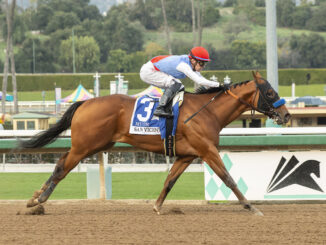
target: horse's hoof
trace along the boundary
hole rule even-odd
[[[35,199],[33,198],[28,201],[26,206],[29,207],[33,207],[39,204],[39,203],[38,199]]]
[[[254,212],[254,215],[259,216],[264,216],[264,215],[261,211],[257,210],[258,211]]]
[[[159,216],[161,214],[160,211],[160,209],[155,205],[154,204],[153,211],[156,212]]]
[[[32,197],[36,199],[37,198],[40,196],[43,191],[42,190],[39,190],[35,191]]]
[[[264,214],[258,209],[254,207],[252,207],[251,211],[252,211],[254,215],[259,216],[264,216]]]

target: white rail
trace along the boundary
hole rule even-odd
[[[26,137],[30,137],[39,133],[43,131],[41,130],[0,130],[0,138],[9,138]],[[69,137],[71,136],[71,132],[69,129],[61,134],[61,137]]]
[[[22,106],[29,107],[37,106],[39,107],[46,106],[44,107],[54,106],[56,105],[55,101],[18,101],[18,106]],[[60,104],[64,106],[68,106],[72,104],[73,103],[66,103],[64,102]],[[13,102],[6,102],[6,105],[11,106],[15,105],[14,104]]]
[[[318,134],[318,135],[322,134],[326,134],[326,127],[295,127],[289,128],[291,127],[288,127],[284,128],[225,128],[221,131],[220,135],[277,135],[281,134],[288,135],[293,135],[297,134],[302,135]]]

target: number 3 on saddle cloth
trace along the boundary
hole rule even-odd
[[[154,116],[153,114],[155,110],[158,105],[159,99],[158,97],[152,97],[148,95],[143,96],[138,98],[135,103],[129,131],[130,134],[149,135],[161,135],[161,139],[165,141],[164,142],[165,155],[170,156],[170,157],[175,156],[175,137],[176,129],[179,113],[179,108],[182,104],[184,91],[180,91],[174,98],[172,102],[169,106],[173,112],[173,117],[169,118],[165,118]]]

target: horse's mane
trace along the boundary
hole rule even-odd
[[[217,87],[205,88],[204,86],[200,86],[200,87],[196,89],[194,93],[191,94],[201,94],[216,93],[224,90],[223,89],[222,87]],[[241,86],[241,85],[246,84],[251,81],[249,80],[245,81],[244,81],[237,83],[231,85],[230,88],[236,88],[237,86]],[[186,93],[192,93],[187,91],[186,91]]]

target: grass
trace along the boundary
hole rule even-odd
[[[0,199],[29,199],[34,192],[36,190],[40,189],[41,185],[49,178],[50,174],[48,173],[0,173]],[[71,173],[67,178],[62,181],[56,190],[51,197],[53,199],[69,199],[69,195],[71,194],[71,199],[77,199],[86,198],[86,173]]]
[[[167,172],[158,172],[156,173],[112,173],[112,199],[156,199],[159,195],[163,187],[164,181],[167,175]],[[41,185],[47,180],[51,173],[0,173],[0,200],[12,200],[29,199],[32,195],[34,191],[40,189]],[[183,173],[166,199],[175,200],[204,200],[204,173]],[[57,187],[50,199],[87,199],[86,187],[86,173],[70,173]]]
[[[296,85],[295,90],[295,95],[296,97],[309,96],[325,96],[325,84],[313,84],[309,85]],[[292,87],[290,86],[279,86],[279,94],[284,97],[290,97],[292,96],[291,91],[292,91]]]

